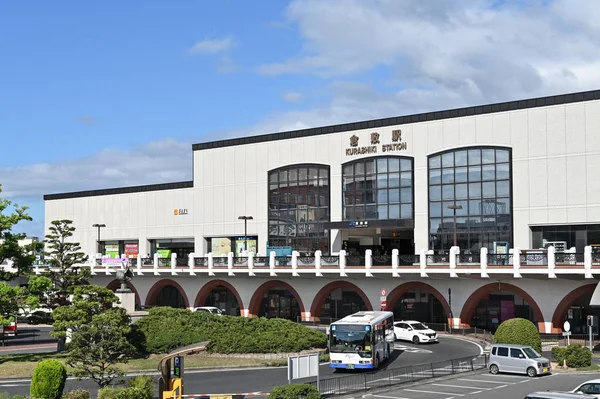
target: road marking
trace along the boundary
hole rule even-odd
[[[490,373],[483,373],[480,375],[487,376],[492,376],[494,377],[491,378],[517,378],[521,379],[523,378],[527,378],[526,376],[516,375],[510,375],[506,374],[498,375],[495,376],[491,375]]]
[[[460,381],[477,382],[487,383],[498,384],[505,384],[512,385],[516,383],[511,383],[504,381],[492,381],[488,380],[472,379],[463,378],[461,379],[456,379]]]
[[[488,388],[478,387],[466,386],[447,384],[442,384],[434,383],[430,385],[436,386],[447,387],[451,387],[465,389],[476,389],[487,390],[496,389],[494,388]]]
[[[470,343],[479,347],[480,350],[480,354],[478,355],[483,355],[484,351],[484,347],[480,344],[471,340],[466,339],[458,337],[450,336],[443,336],[446,338],[459,340]]]
[[[431,350],[423,349],[405,345],[397,343],[395,343],[394,346],[394,350],[399,350],[410,353],[420,353],[429,354],[433,353]]]
[[[483,392],[484,391],[478,390],[480,391],[476,391],[469,393],[471,395]]]
[[[452,393],[444,392],[432,391],[420,390],[408,389],[404,389],[404,391],[414,392],[419,393],[429,393],[434,394],[449,395],[462,396],[466,396],[463,394]]]
[[[371,396],[380,398],[389,399],[408,399],[410,398],[405,398],[396,396],[392,396],[376,395],[371,395]]]

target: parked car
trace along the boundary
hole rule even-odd
[[[574,399],[591,398],[595,398],[595,396],[586,395],[584,394],[577,394],[562,392],[540,391],[534,392],[528,394],[524,399]]]
[[[404,340],[411,341],[415,344],[431,342],[438,342],[438,337],[436,332],[419,321],[410,320],[408,321],[400,321],[394,323],[394,336],[395,340]]]
[[[586,394],[590,395],[595,398],[600,398],[600,379],[594,379],[581,384],[576,388],[570,392],[577,394]]]
[[[203,306],[201,307],[197,307],[193,310],[196,312],[205,312],[216,315],[221,316],[225,314],[225,310],[224,309],[220,309],[216,307],[210,306]]]
[[[496,374],[500,372],[525,374],[531,377],[539,375],[552,373],[551,364],[549,360],[543,357],[530,346],[521,345],[499,344],[493,344],[491,350],[489,360],[489,373]]]

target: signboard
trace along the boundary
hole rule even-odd
[[[232,251],[231,244],[231,239],[227,237],[215,237],[211,239],[211,253],[215,256],[226,256]]]
[[[319,367],[320,353],[314,353],[305,355],[293,356],[288,357],[288,383],[291,384],[292,380],[313,377],[317,377],[317,390],[319,390]]]
[[[120,267],[129,262],[130,261],[126,258],[117,258],[103,257],[102,260],[102,266],[107,266]]]
[[[385,310],[387,306],[387,292],[385,288],[382,288],[380,292],[380,294],[381,310]]]
[[[188,209],[186,208],[182,209],[174,209],[174,215],[188,215]]]
[[[174,376],[178,378],[183,378],[183,368],[184,360],[183,356],[176,356],[173,358],[174,362]]]
[[[137,258],[139,253],[139,244],[135,243],[127,243],[124,245],[125,249],[125,253],[126,257]]]

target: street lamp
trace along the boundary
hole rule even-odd
[[[454,241],[454,247],[458,246],[457,245],[457,231],[456,214],[456,210],[463,209],[462,205],[450,205],[446,208],[453,210],[454,231],[453,238],[454,238],[453,243]]]
[[[253,220],[253,217],[251,216],[239,216],[238,219],[243,220],[244,220],[244,250],[247,254],[247,221],[249,220]]]
[[[107,226],[104,224],[94,224],[91,226],[97,228],[97,253],[100,253],[100,229]]]

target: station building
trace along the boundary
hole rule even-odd
[[[217,305],[234,314],[300,319],[337,318],[361,309],[379,308],[384,288],[390,306],[399,317],[493,329],[506,318],[525,317],[537,322],[542,332],[557,331],[566,319],[578,330],[587,315],[598,311],[588,305],[600,273],[600,178],[600,91],[590,91],[233,139],[193,144],[193,181],[44,195],[46,224],[55,219],[73,219],[76,230],[74,238],[92,258],[127,257],[139,273],[133,281],[140,305],[192,307],[202,304]],[[117,287],[104,270],[95,277],[100,283]]]

